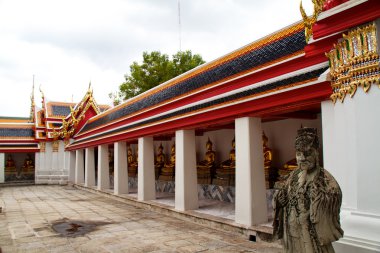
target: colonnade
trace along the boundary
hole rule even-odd
[[[267,211],[265,182],[262,151],[262,131],[260,118],[243,117],[235,120],[236,164],[235,210],[235,222],[249,226],[267,222]],[[175,135],[176,160],[175,169],[175,209],[181,211],[198,209],[198,195],[195,136],[195,130],[176,130]],[[95,187],[95,163],[97,162],[98,177],[96,186],[98,190],[106,190],[110,188],[109,179],[108,145],[101,145],[97,147],[98,152],[97,161],[95,160],[94,147],[72,151],[67,151],[67,163],[69,167],[69,181],[89,187]],[[138,178],[137,201],[143,201],[153,200],[156,198],[153,136],[145,136],[138,138]],[[114,194],[128,194],[128,171],[126,142],[121,141],[114,143]]]

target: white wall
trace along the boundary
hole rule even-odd
[[[346,97],[344,103],[338,102],[334,105],[329,101],[322,102],[322,108],[323,128],[325,167],[336,179],[340,185],[343,193],[343,200],[341,218],[342,226],[345,232],[345,236],[339,243],[347,245],[353,242],[358,245],[362,245],[366,247],[377,251],[370,252],[380,252],[380,157],[379,153],[380,147],[380,133],[379,129],[380,121],[380,89],[374,85],[367,94],[360,87],[353,98]],[[344,252],[359,252],[356,250],[347,251],[346,246]],[[337,248],[344,248],[340,246]]]
[[[272,149],[273,153],[273,158],[272,165],[278,169],[282,168],[284,164],[295,157],[295,146],[294,146],[296,135],[297,137],[297,131],[301,126],[306,127],[310,127],[317,128],[321,147],[323,146],[322,139],[322,132],[321,119],[319,118],[311,120],[305,119],[290,119],[267,122],[262,124],[262,128],[268,138],[268,147]],[[322,157],[322,149],[320,152],[321,164],[323,164]]]
[[[5,168],[5,155],[4,153],[0,153],[0,183],[4,183],[5,179],[5,171],[3,170],[5,170],[4,166]]]

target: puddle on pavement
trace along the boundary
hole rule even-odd
[[[74,237],[81,236],[93,231],[99,226],[109,224],[111,223],[105,222],[83,221],[75,220],[63,219],[65,220],[60,220],[53,223],[52,225],[52,229],[56,232],[65,237]]]

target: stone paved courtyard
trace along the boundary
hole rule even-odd
[[[0,246],[3,253],[14,252],[153,252],[282,252],[277,245],[264,242],[250,242],[246,238],[212,229],[126,204],[100,195],[67,186],[19,186],[17,187],[0,187],[0,206],[4,209],[0,215]],[[62,236],[52,229],[52,225],[64,221],[81,224],[85,223],[92,224],[95,229],[81,236],[74,237],[70,236]]]

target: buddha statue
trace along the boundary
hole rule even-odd
[[[24,164],[22,168],[23,172],[33,172],[34,170],[34,163],[32,159],[31,158],[30,154],[27,154],[27,156],[24,161]]]
[[[8,154],[7,159],[5,163],[5,180],[8,180],[14,177],[15,176],[17,176],[18,172],[17,173],[15,163],[14,161],[11,154]]]
[[[155,175],[156,181],[161,173],[161,170],[165,163],[165,156],[163,152],[163,149],[162,142],[158,148],[158,152],[155,158]]]
[[[175,152],[175,144],[173,144],[171,148],[171,152],[170,159],[167,163],[165,163],[161,170],[161,172],[159,176],[159,180],[166,181],[174,181],[175,177],[175,159],[176,161]]]
[[[137,177],[137,171],[138,165],[137,161],[133,155],[132,150],[133,149],[129,146],[127,150],[127,155],[128,173],[128,177]]]
[[[218,185],[224,185],[231,186],[235,185],[235,163],[236,159],[235,152],[235,139],[233,139],[232,142],[232,148],[230,151],[228,160],[222,162],[218,168],[217,167],[215,177],[212,181],[213,184]]]
[[[284,164],[283,168],[288,171],[292,171],[296,169],[298,167],[296,158],[294,158],[290,160]]]
[[[264,163],[264,168],[269,170],[270,166],[271,167],[272,160],[273,154],[272,156],[272,151],[268,146],[268,138],[263,131],[262,136],[263,147]]]
[[[7,158],[7,160],[5,166],[6,169],[11,168],[15,168],[15,163],[13,159],[11,154],[9,154]]]
[[[263,146],[264,166],[264,171],[265,175],[266,187],[268,189],[272,187],[273,187],[274,181],[276,180],[277,174],[277,173],[272,166],[272,162],[273,156],[272,150],[268,147],[268,139],[263,130],[262,137]]]
[[[201,184],[211,184],[211,179],[213,178],[215,171],[215,151],[212,150],[212,145],[213,145],[209,138],[206,144],[206,148],[207,150],[205,154],[205,159],[201,161],[197,164],[197,169],[198,183]]]

